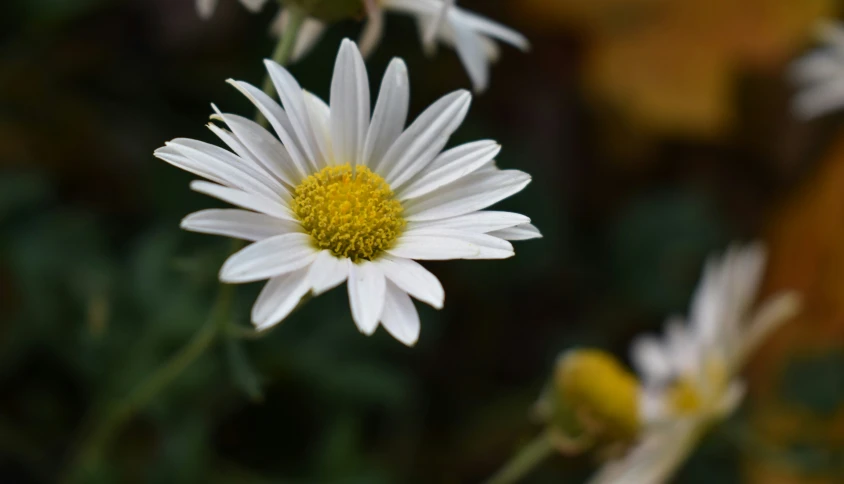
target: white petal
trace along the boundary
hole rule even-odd
[[[802,119],[813,119],[837,110],[844,107],[844,83],[840,82],[839,77],[816,84],[808,86],[800,91],[798,95],[794,97],[793,106],[796,115]]]
[[[420,331],[420,319],[412,301],[408,295],[394,284],[388,281],[386,284],[386,290],[384,306],[381,318],[381,322],[385,329],[399,341],[408,346],[414,346],[418,339]]]
[[[314,134],[318,149],[322,155],[322,159],[326,160],[331,157],[332,147],[330,128],[330,108],[324,101],[317,96],[307,91],[304,91],[304,98],[306,107]]]
[[[453,30],[455,47],[459,57],[469,76],[476,92],[484,92],[488,86],[489,80],[489,67],[482,37],[461,23],[457,22],[452,22],[451,26]]]
[[[296,41],[291,57],[291,63],[297,62],[309,53],[320,39],[326,27],[324,23],[314,18],[306,18],[300,26]],[[280,11],[271,24],[270,31],[274,37],[281,38],[289,23],[290,19],[290,14],[289,9],[285,8]]]
[[[321,38],[327,26],[321,21],[311,18],[306,18],[300,29],[291,59],[292,62],[296,62],[308,54],[315,46]]]
[[[196,5],[197,11],[200,17],[205,20],[209,19],[213,14],[216,8],[217,0],[197,0]]]
[[[422,39],[423,49],[427,52],[433,52],[435,49],[435,43],[449,14],[451,9],[455,6],[455,0],[442,0],[442,6],[427,27],[422,33]]]
[[[467,242],[474,245],[478,248],[478,253],[463,258],[470,259],[502,259],[512,257],[514,254],[513,246],[509,242],[493,236],[450,229],[442,229],[426,228],[422,229],[407,230],[399,240],[399,244],[404,237],[420,237],[429,236],[450,239],[456,242]]]
[[[695,338],[686,325],[683,319],[678,317],[673,317],[666,323],[665,336],[665,346],[664,348],[669,359],[673,374],[678,375],[693,375],[697,377],[704,377],[703,372],[707,371],[703,366],[700,356],[700,351],[703,351],[696,342]]]
[[[241,3],[250,11],[254,13],[258,12],[263,7],[267,0],[240,0]]]
[[[221,282],[236,283],[251,282],[266,279],[297,270],[310,264],[317,256],[318,252],[311,244],[310,236],[302,233],[290,233],[261,240],[252,244],[230,256],[223,265],[220,271],[220,278]]]
[[[646,385],[639,391],[638,400],[639,409],[638,414],[641,421],[644,425],[654,425],[663,424],[671,419],[675,418],[673,409],[669,408],[669,400],[663,387],[656,388]]]
[[[589,480],[587,484],[658,484],[667,482],[693,450],[701,434],[701,423],[694,419],[685,419],[658,426],[645,432],[634,447],[621,457],[609,461],[601,467],[598,473]]]
[[[295,175],[290,175],[292,179],[300,181],[311,172],[311,162],[305,158],[302,145],[298,138],[291,121],[286,112],[264,92],[247,82],[231,80],[227,81],[236,88],[250,100],[267,120],[273,128],[289,154],[292,164],[291,169]]]
[[[331,87],[330,103],[331,107],[331,134],[333,153],[333,164],[338,165],[349,163],[353,166],[358,164],[369,125],[370,113],[370,100],[368,79],[364,62],[355,44],[347,39],[343,39],[335,64]]]
[[[291,186],[295,186],[301,182],[302,178],[286,148],[273,136],[256,122],[238,115],[218,113],[219,118],[226,123],[238,139],[242,143],[252,156],[263,168]]]
[[[765,302],[757,311],[749,323],[742,341],[739,352],[733,365],[737,371],[765,339],[769,335],[783,324],[793,318],[799,313],[801,305],[801,297],[795,292],[785,292],[774,296]]]
[[[251,315],[253,323],[259,331],[268,329],[282,321],[294,310],[308,290],[307,277],[308,267],[271,278],[265,285],[253,306]]]
[[[408,222],[431,220],[454,217],[483,209],[522,190],[532,180],[528,174],[515,170],[492,171],[476,172],[414,200],[405,203],[405,218]]]
[[[494,232],[529,224],[530,220],[527,216],[515,213],[498,211],[478,211],[451,218],[409,223],[406,230],[411,230],[419,228],[426,228],[449,229],[460,230],[466,232],[481,233],[485,233],[509,240],[499,235],[495,235]]]
[[[189,185],[192,190],[202,193],[243,208],[259,212],[285,220],[294,221],[298,221],[292,213],[289,208],[281,203],[281,198],[277,201],[273,200],[237,189],[202,181],[194,181]]]
[[[829,52],[825,51],[812,52],[793,62],[789,68],[789,77],[797,83],[804,84],[820,82],[834,78],[840,78],[844,72],[844,64],[841,59]]]
[[[383,77],[371,122],[364,145],[361,163],[373,168],[377,168],[386,152],[401,134],[406,122],[409,102],[409,84],[407,68],[403,60],[395,58],[390,63]]]
[[[293,76],[283,67],[271,60],[265,60],[265,64],[278,93],[285,111],[289,119],[293,129],[306,157],[311,162],[313,169],[325,164],[325,160],[320,160],[320,154],[318,150],[314,134],[311,129],[302,89]]]
[[[213,123],[208,123],[207,127],[231,149],[239,158],[236,162],[239,165],[247,165],[255,172],[273,180],[270,181],[278,182],[280,178],[276,177],[255,159],[246,147],[232,132],[220,127]],[[282,186],[281,182],[276,184]]]
[[[155,156],[179,168],[219,183],[270,198],[280,197],[284,190],[277,182],[267,175],[262,175],[251,168],[240,158],[222,148],[195,140],[185,139],[176,139],[153,152]]]
[[[514,46],[523,51],[530,50],[530,43],[524,36],[516,31],[484,17],[462,9],[455,8],[449,13],[452,23],[460,23],[480,34],[494,38]]]
[[[263,214],[243,210],[231,209],[209,209],[190,214],[181,221],[181,228],[189,231],[227,236],[244,240],[255,241],[286,233],[301,232],[302,228],[298,223],[273,217]]]
[[[349,268],[348,289],[351,311],[355,322],[361,332],[367,335],[371,335],[377,327],[384,305],[386,282],[385,276],[375,263],[363,261],[357,264],[347,259]]]
[[[647,384],[658,384],[669,381],[672,376],[672,368],[668,356],[663,349],[661,344],[655,338],[648,336],[643,336],[635,339],[631,345],[631,360],[633,365],[637,372]]]
[[[542,237],[542,235],[537,227],[529,223],[525,223],[514,227],[488,232],[489,235],[501,238],[505,240],[514,241],[528,240]]]
[[[404,200],[415,198],[425,194],[463,177],[475,171],[482,166],[493,160],[502,147],[493,141],[486,140],[464,144],[446,151],[433,160],[430,165],[417,175],[414,180],[397,192],[399,199]]]
[[[476,257],[480,252],[480,247],[467,241],[462,241],[451,238],[426,235],[418,236],[410,236],[404,235],[397,241],[395,246],[386,252],[396,257],[419,260],[436,260],[469,259]]]
[[[329,250],[322,250],[312,264],[310,272],[308,276],[314,295],[319,295],[341,284],[347,279],[349,271],[349,267],[346,259],[336,257]]]
[[[387,278],[402,290],[415,298],[428,304],[437,309],[442,309],[445,295],[444,290],[439,280],[425,268],[413,260],[386,255],[382,255],[377,261]]]
[[[460,126],[471,104],[471,94],[462,90],[447,95],[437,101],[422,113],[398,138],[385,154],[377,169],[394,190],[397,189],[429,164],[447,142],[451,134]]]

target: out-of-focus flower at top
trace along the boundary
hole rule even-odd
[[[818,19],[835,14],[837,8],[835,0],[596,0],[569,0],[563,1],[527,0],[514,10],[539,28],[568,28],[577,31],[583,37],[586,51],[582,73],[582,82],[594,106],[607,112],[615,122],[607,125],[621,125],[638,133],[706,138],[716,137],[727,133],[736,121],[735,102],[739,74],[750,71],[765,72],[778,76],[783,65],[810,39],[813,26]]]
[[[768,334],[797,313],[800,304],[796,294],[789,292],[775,295],[753,311],[753,305],[763,272],[765,255],[760,244],[741,248],[730,248],[723,257],[710,260],[693,299],[689,320],[671,319],[666,325],[664,339],[644,335],[633,342],[631,358],[638,374],[637,379],[611,356],[601,351],[576,349],[562,355],[556,368],[553,389],[541,400],[539,410],[552,426],[557,445],[563,452],[582,451],[598,445],[611,457],[593,479],[592,483],[616,483],[659,484],[667,480],[691,452],[707,429],[733,412],[744,396],[744,386],[738,375],[749,356]]]
[[[370,336],[380,324],[403,344],[412,345],[417,341],[421,322],[410,296],[441,309],[445,294],[439,280],[414,260],[501,259],[515,255],[510,240],[524,240],[541,236],[525,215],[483,209],[522,190],[530,181],[530,175],[516,170],[500,170],[493,162],[501,147],[492,140],[472,142],[442,151],[468,112],[472,94],[462,90],[446,95],[427,109],[404,130],[409,102],[409,83],[404,61],[394,58],[384,76],[374,110],[370,114],[370,87],[363,59],[355,44],[344,39],[337,58],[330,90],[330,106],[301,88],[290,72],[270,60],[266,65],[284,107],[252,85],[238,81],[229,81],[252,101],[273,127],[278,139],[256,123],[236,115],[219,112],[212,118],[226,124],[231,131],[212,124],[208,126],[232,151],[195,140],[176,139],[156,151],[156,157],[210,180],[192,182],[192,189],[236,205],[243,209],[207,210],[188,215],[181,224],[187,230],[228,236],[255,242],[228,258],[220,272],[221,282],[242,283],[269,279],[253,307],[251,320],[260,331],[281,322],[309,292],[316,296],[347,281],[352,316],[360,331]]]
[[[374,6],[370,11],[370,19],[361,38],[362,50],[366,53],[380,41],[383,22],[381,18],[384,11],[390,11],[408,14],[416,18],[418,25],[421,42],[426,53],[433,54],[436,50],[437,43],[442,43],[455,49],[469,76],[476,91],[484,91],[489,85],[489,64],[499,59],[500,52],[495,40],[503,41],[526,52],[530,46],[528,40],[521,34],[496,22],[457,7],[454,0],[366,0]]]
[[[196,5],[197,11],[201,18],[206,19],[210,18],[215,12],[218,0],[196,0]],[[260,11],[267,2],[267,0],[239,0],[248,10],[254,13]]]
[[[431,54],[436,53],[437,43],[441,43],[454,48],[467,71],[475,91],[484,91],[489,85],[489,64],[498,60],[500,53],[496,40],[510,44],[524,51],[528,50],[530,45],[527,39],[519,33],[494,21],[457,7],[454,0],[363,0],[368,19],[360,38],[360,49],[365,57],[376,48],[382,39],[385,12],[392,12],[409,14],[417,20],[421,42],[426,53]],[[305,36],[307,40],[300,40],[293,60],[303,56],[315,42],[326,26],[320,21],[315,19],[309,19],[309,24],[305,25],[300,35]],[[288,20],[286,16],[279,19],[273,28],[277,35],[286,27]]]
[[[794,99],[793,107],[796,115],[804,119],[808,119],[818,117],[844,107],[844,28],[840,23],[826,20],[818,23],[816,31],[818,39],[824,43],[824,47],[806,55],[793,63],[791,67],[791,75],[793,79],[800,87],[800,91]]]
[[[440,43],[454,48],[467,71],[475,91],[482,92],[489,86],[489,66],[498,60],[501,52],[495,40],[507,43],[527,52],[530,47],[529,42],[522,34],[491,20],[458,7],[455,0],[324,0],[320,1],[286,0],[291,6],[282,10],[271,26],[272,33],[279,37],[290,23],[290,8],[300,9],[309,16],[300,28],[292,56],[294,62],[306,55],[319,40],[328,24],[343,18],[354,17],[360,12],[366,12],[367,19],[360,40],[360,50],[365,57],[375,49],[382,39],[385,12],[407,13],[416,19],[423,48],[427,54],[433,55]],[[210,17],[218,0],[197,0],[197,9],[203,18]],[[256,12],[263,6],[266,0],[240,0],[251,11]]]

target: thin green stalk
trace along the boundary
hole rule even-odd
[[[96,465],[116,432],[139,410],[147,405],[165,388],[171,383],[192,363],[197,359],[211,346],[222,325],[227,322],[233,297],[233,285],[221,285],[211,314],[205,323],[181,350],[139,385],[122,401],[112,406],[104,412],[105,416],[95,424],[80,445],[76,457],[69,467],[70,471],[65,477],[71,482],[83,480]]]
[[[63,482],[79,482],[95,468],[117,431],[140,410],[145,407],[163,390],[175,380],[215,342],[219,335],[224,334],[229,323],[232,302],[234,295],[234,285],[224,284],[219,287],[214,305],[207,320],[180,351],[143,381],[120,402],[110,405],[92,419],[93,423],[85,427],[89,429],[83,436],[63,475]],[[286,64],[292,54],[298,32],[305,18],[305,12],[291,8],[290,22],[275,49],[272,58],[276,62],[282,65]],[[275,95],[275,89],[268,75],[264,82],[264,92],[271,96]],[[255,119],[262,124],[267,123],[259,113]],[[235,251],[242,247],[242,243],[238,241],[234,246]]]
[[[485,484],[512,484],[517,482],[524,477],[550,455],[554,453],[554,449],[550,432],[546,431],[538,436],[524,447],[491,478]]]

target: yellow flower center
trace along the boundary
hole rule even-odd
[[[671,409],[678,415],[691,415],[696,413],[702,408],[702,399],[696,387],[690,381],[681,379],[674,383],[668,391],[668,402]]]
[[[329,250],[337,256],[348,258],[355,262],[374,259],[381,252],[390,248],[406,225],[402,215],[403,207],[394,195],[388,184],[382,177],[363,166],[352,167],[348,164],[327,167],[303,180],[295,189],[291,205],[293,211],[319,248]]]
[[[598,350],[574,350],[561,360],[557,367],[555,375],[556,386],[562,398],[576,409],[587,414],[589,418],[604,427],[604,431],[614,438],[631,438],[636,435],[640,427],[638,396],[639,392],[639,383],[635,376],[621,365],[612,355]]]
[[[718,399],[727,389],[729,382],[729,376],[725,365],[716,359],[706,363],[704,370],[704,383],[694,381],[687,377],[676,380],[667,391],[667,403],[674,415],[685,416],[697,414],[716,404]],[[701,388],[702,384],[708,385],[708,391]]]

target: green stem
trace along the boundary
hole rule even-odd
[[[491,478],[485,484],[513,484],[524,477],[545,459],[555,452],[550,432],[546,431],[538,436],[524,447]]]
[[[150,403],[158,394],[175,380],[182,372],[202,355],[226,329],[229,323],[234,286],[223,283],[219,288],[213,308],[206,322],[199,329],[184,347],[138,386],[120,402],[112,405],[103,411],[103,418],[96,417],[91,420],[95,423],[86,427],[92,429],[85,434],[76,449],[63,477],[65,482],[77,482],[86,480],[86,476],[95,468],[117,431],[140,410]],[[294,8],[290,8],[290,21],[272,55],[273,60],[282,65],[286,64],[292,54],[298,32],[306,16],[304,11]],[[271,79],[267,75],[263,86],[264,92],[271,96],[276,93]],[[259,113],[255,120],[266,126],[266,121]],[[234,243],[234,252],[242,247],[242,243],[238,241]]]
[[[291,57],[297,41],[299,31],[307,16],[306,12],[300,8],[292,5],[288,7],[289,17],[288,24],[282,33],[282,36],[273,53],[271,59],[282,66],[287,64]],[[268,73],[264,79],[262,86],[263,91],[272,98],[276,93],[276,89]],[[262,126],[267,127],[267,119],[259,112],[255,114],[257,122]]]

